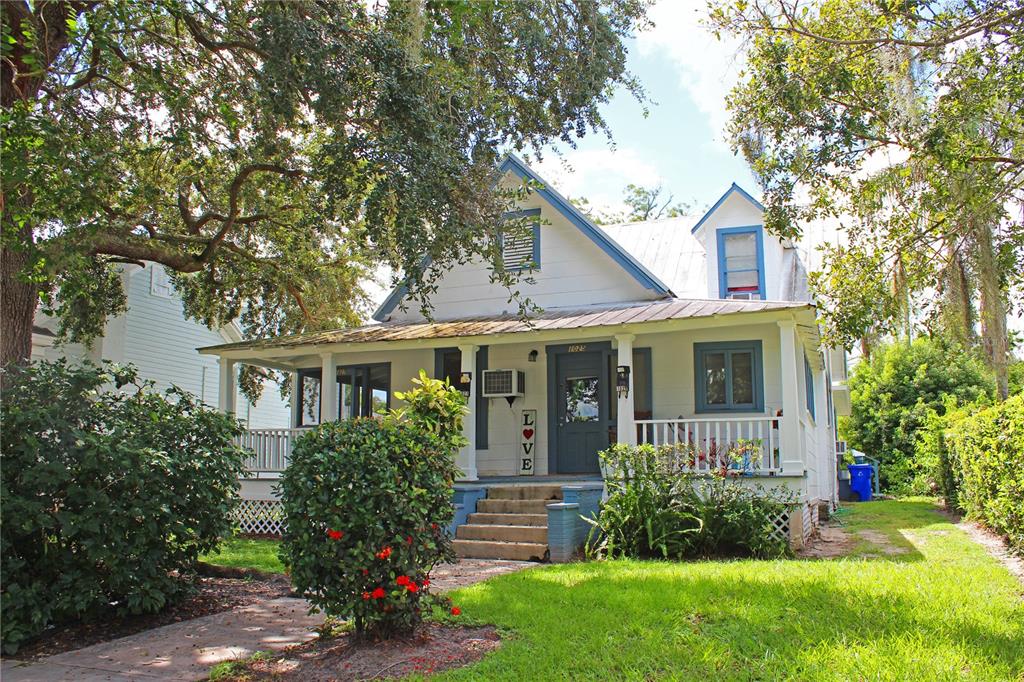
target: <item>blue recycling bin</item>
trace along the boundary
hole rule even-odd
[[[851,476],[850,485],[852,491],[860,502],[872,500],[872,465],[868,464],[850,464],[848,467]]]

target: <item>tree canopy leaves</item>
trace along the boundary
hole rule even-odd
[[[108,269],[114,264],[158,262],[168,267],[189,315],[213,327],[239,318],[245,335],[255,337],[350,324],[367,308],[359,282],[379,263],[392,267],[424,305],[436,274],[477,255],[496,256],[494,229],[509,196],[489,191],[497,158],[504,149],[540,151],[553,140],[569,144],[590,131],[608,132],[598,107],[618,85],[642,97],[640,88],[626,70],[624,39],[645,22],[643,0],[449,2],[433,0],[372,5],[358,0],[327,2],[252,2],[244,0],[116,0],[101,2],[18,1],[2,3],[3,287],[28,297],[34,311],[37,294],[62,317],[68,337],[86,341],[100,330],[105,314],[124,308],[124,293]],[[4,364],[27,357],[28,303],[4,316]]]
[[[813,283],[824,304],[827,338],[847,347],[864,334],[892,332],[906,322],[908,305],[928,307],[930,298],[939,304],[924,312],[934,324],[956,327],[955,336],[973,343],[973,308],[980,308],[984,344],[1005,393],[1006,313],[1024,273],[1024,232],[1019,208],[1024,197],[1024,4],[1018,0],[891,1],[825,0],[814,4],[785,0],[754,0],[740,3],[712,2],[711,20],[715,27],[745,39],[749,66],[727,101],[732,115],[729,132],[734,148],[743,152],[764,189],[767,228],[784,236],[799,236],[802,222],[815,219],[837,220],[845,228],[846,244],[825,248],[825,272]],[[852,280],[862,276],[875,300],[866,303]]]

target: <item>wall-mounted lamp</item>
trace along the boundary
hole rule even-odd
[[[538,352],[537,350],[531,350],[528,357],[529,362],[537,362]]]
[[[470,372],[462,372],[459,377],[459,390],[464,393],[468,395],[471,389],[472,373]]]
[[[618,366],[616,370],[616,387],[618,398],[628,397],[629,392],[631,367],[629,366]]]

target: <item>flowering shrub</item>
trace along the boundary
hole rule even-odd
[[[608,498],[603,504],[597,519],[589,520],[593,527],[587,542],[587,553],[594,558],[655,558],[678,559],[693,557],[726,556],[777,557],[788,553],[788,543],[773,536],[772,520],[784,512],[793,499],[789,494],[746,485],[737,480],[745,471],[756,467],[756,443],[740,442],[733,447],[702,450],[683,444],[657,447],[647,444],[632,446],[616,444],[600,454],[607,476]],[[703,476],[693,473],[691,469],[697,462],[711,471]]]
[[[381,419],[367,418],[327,423],[302,436],[295,444],[290,465],[280,481],[286,524],[281,549],[295,588],[329,616],[353,620],[357,635],[384,638],[413,629],[425,611],[436,605],[448,608],[447,602],[430,593],[429,573],[436,564],[455,559],[446,530],[453,517],[452,485],[458,471],[454,463],[456,451],[466,442],[460,432],[466,399],[446,382],[430,379],[422,371],[413,391],[396,394],[407,406]]]
[[[205,407],[197,398],[175,389],[158,394],[149,383],[139,381],[135,368],[112,365],[74,367],[62,361],[18,369],[9,378],[0,410],[3,426],[0,436],[2,496],[2,618],[4,651],[10,653],[52,624],[107,616],[112,610],[132,614],[157,612],[190,587],[177,575],[192,569],[199,555],[211,551],[229,530],[244,453],[231,442],[240,429],[237,420]]]

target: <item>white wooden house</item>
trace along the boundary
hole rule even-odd
[[[509,156],[501,167],[503,183],[538,183],[518,211],[536,219],[529,240],[505,244],[505,264],[529,269],[533,282],[519,289],[544,311],[524,322],[505,288],[489,281],[489,264],[478,262],[446,272],[432,299],[432,319],[424,319],[416,305],[405,306],[405,288],[394,289],[374,315],[378,323],[357,328],[202,348],[201,353],[221,358],[221,396],[233,396],[234,364],[245,363],[292,371],[297,395],[291,430],[253,431],[247,438],[267,472],[285,468],[291,441],[301,430],[324,420],[371,414],[397,403],[394,392],[405,390],[421,368],[459,383],[465,376],[471,412],[463,427],[470,444],[457,457],[465,478],[458,487],[458,550],[468,556],[540,557],[555,550],[548,515],[577,499],[582,509],[602,486],[598,452],[613,442],[688,443],[703,453],[741,442],[748,448],[742,480],[793,489],[805,513],[792,515],[789,531],[802,538],[812,528],[818,506],[836,501],[835,423],[832,394],[844,390],[845,373],[837,379],[832,369],[844,356],[822,348],[802,262],[794,245],[764,232],[761,203],[734,183],[703,217],[597,227],[518,159]],[[249,483],[247,495],[271,500],[271,486]],[[221,402],[223,410],[237,409],[230,398]],[[708,460],[697,460],[695,468],[706,473]],[[566,531],[578,541],[579,526]]]
[[[56,320],[37,313],[33,333],[32,360],[63,358],[74,361],[89,360],[93,362],[105,360],[136,365],[141,378],[153,381],[157,389],[166,389],[173,384],[197,396],[210,406],[220,405],[220,386],[217,358],[198,354],[196,347],[242,340],[241,332],[233,324],[215,331],[185,317],[181,300],[174,292],[165,269],[159,264],[147,263],[144,268],[134,265],[120,265],[120,275],[127,299],[127,312],[108,319],[103,336],[88,347],[78,344],[55,344]],[[269,387],[259,401],[252,405],[235,389],[236,416],[249,428],[289,427],[292,421],[289,402],[282,399],[275,387]]]

